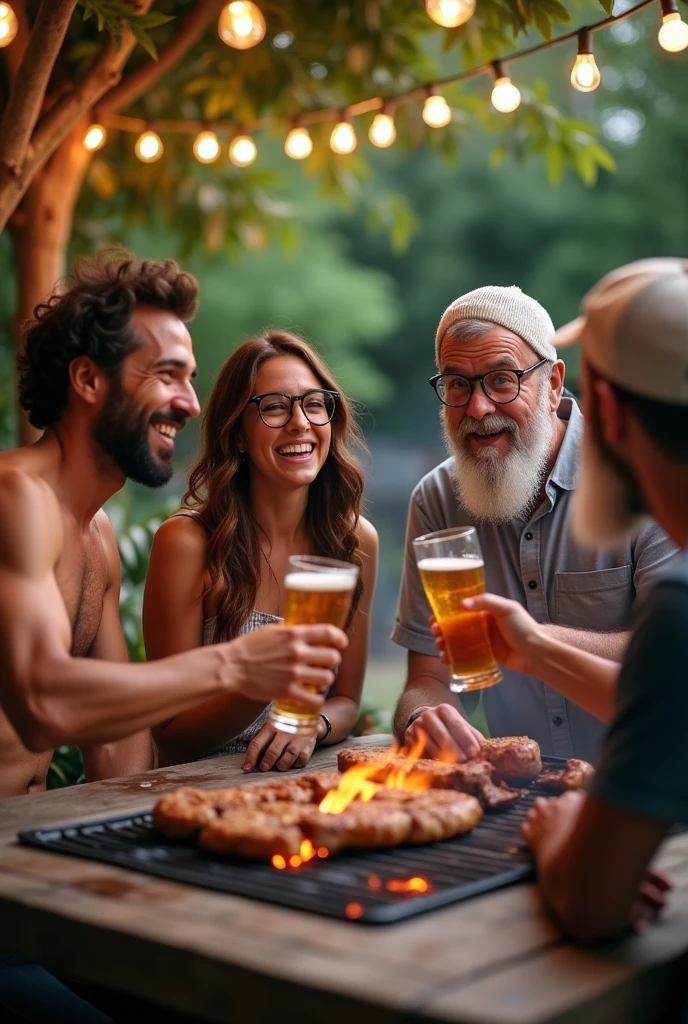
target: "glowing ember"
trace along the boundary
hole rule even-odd
[[[418,876],[403,880],[397,880],[393,879],[389,880],[384,884],[389,892],[409,893],[426,893],[432,891],[432,887],[427,880]]]
[[[363,916],[364,912],[364,908],[359,902],[349,902],[345,908],[345,916],[351,919],[357,919]]]
[[[329,854],[329,850],[325,847],[319,847],[317,851],[317,857],[321,859],[327,858]]]
[[[290,866],[296,868],[300,866],[302,862],[301,857],[297,855],[293,855],[289,857],[288,862]]]
[[[282,870],[286,868],[286,861],[284,857],[280,855],[275,855],[270,859],[274,867],[279,870]]]
[[[368,878],[368,886],[370,889],[377,890],[381,889],[383,884],[382,879],[378,876],[373,875]]]

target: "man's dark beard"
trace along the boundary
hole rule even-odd
[[[102,452],[131,480],[153,488],[164,486],[173,476],[172,450],[164,450],[157,456],[153,454],[149,446],[148,431],[151,421],[147,413],[137,413],[134,404],[124,391],[120,380],[113,375],[110,391],[110,399],[93,428],[93,436]]]

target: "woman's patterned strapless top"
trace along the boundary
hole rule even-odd
[[[267,706],[255,720],[238,735],[230,739],[220,748],[214,752],[204,756],[211,757],[228,754],[244,753],[248,744],[268,719],[270,705]],[[258,610],[254,610],[240,629],[240,634],[245,634],[261,628],[267,625],[282,622],[280,617]],[[203,646],[215,643],[216,617],[214,616],[204,621]]]

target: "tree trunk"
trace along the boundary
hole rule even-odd
[[[34,308],[49,297],[67,270],[67,251],[72,232],[75,205],[91,156],[83,147],[82,141],[86,125],[82,122],[70,133],[43,168],[34,178],[20,206],[10,222],[10,229],[13,245],[16,286],[16,309],[13,339],[16,354],[21,351],[23,344],[22,323],[33,316]],[[18,409],[19,444],[32,443],[41,433],[31,426],[23,410]]]

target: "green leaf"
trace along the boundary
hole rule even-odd
[[[541,8],[537,8],[533,13],[533,18],[536,25],[542,36],[549,42],[552,38],[553,31],[552,28],[552,24],[548,14]]]
[[[598,0],[598,1],[606,14],[611,17],[613,13],[613,9],[615,0]]]
[[[558,143],[550,142],[547,147],[546,158],[547,177],[550,185],[557,185],[561,182],[563,175],[565,159],[563,148]]]
[[[551,20],[566,24],[571,22],[571,16],[568,10],[560,0],[538,0],[539,7],[546,11]]]
[[[152,59],[157,61],[157,48],[147,33],[136,24],[132,22],[129,27],[132,34],[141,47],[150,55]]]

